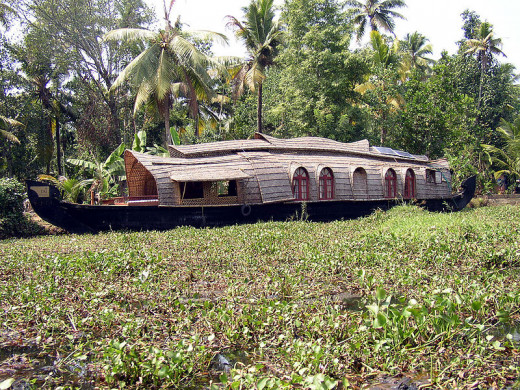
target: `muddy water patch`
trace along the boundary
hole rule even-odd
[[[10,345],[0,347],[0,383],[6,380],[14,380],[9,389],[20,390],[36,389],[43,386],[52,388],[61,385],[66,385],[85,390],[94,388],[94,379],[88,369],[88,364],[86,360],[62,359],[56,351],[46,351],[34,345]]]
[[[243,350],[228,350],[217,353],[212,359],[207,372],[197,378],[189,385],[182,387],[183,390],[203,390],[210,389],[212,384],[225,388],[225,385],[221,383],[221,376],[230,374],[231,370],[236,368],[240,368],[240,366],[246,366],[252,364],[252,355],[250,352]]]
[[[224,351],[215,355],[210,364],[210,369],[218,373],[228,373],[232,369],[240,365],[247,365],[251,364],[252,360],[251,355],[249,352],[242,350],[227,350],[229,351]]]
[[[367,386],[369,387],[363,387],[369,390],[418,390],[430,386],[431,384],[430,380],[427,374],[409,374],[395,377],[384,375],[378,378],[372,383]]]
[[[520,346],[520,322],[516,322],[511,324],[500,324],[493,328],[488,331],[488,334],[498,340],[503,341],[507,340],[516,346]]]

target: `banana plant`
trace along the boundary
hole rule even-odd
[[[117,196],[119,188],[119,182],[126,180],[124,159],[121,157],[126,147],[123,142],[119,147],[114,150],[104,162],[82,160],[80,159],[67,159],[67,162],[72,165],[84,169],[90,173],[93,177],[86,180],[86,183],[91,185],[90,190],[99,193],[102,198],[107,198]]]
[[[146,153],[162,157],[169,157],[169,153],[167,149],[159,145],[155,144],[151,147],[146,147],[147,141],[147,133],[142,130],[136,133],[132,145],[132,150],[141,153]],[[170,131],[172,139],[175,145],[179,145],[180,141],[179,136],[175,128],[171,127]]]

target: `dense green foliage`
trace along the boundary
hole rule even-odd
[[[21,224],[23,220],[23,206],[25,187],[14,179],[2,178],[0,180],[0,238],[3,238],[17,232],[17,226]]]
[[[515,183],[520,177],[520,115],[511,123],[502,119],[502,126],[498,128],[498,130],[504,142],[505,146],[501,149],[491,145],[483,144],[482,146],[489,155],[490,161],[495,168],[495,177],[498,178],[503,175],[507,177]]]
[[[12,236],[18,237],[29,236],[41,232],[40,228],[28,220],[24,214],[25,186],[15,179],[5,178],[0,178],[0,239],[4,239]]]
[[[0,304],[1,316],[0,346],[31,346],[41,360],[47,355],[46,365],[55,365],[55,375],[32,376],[38,386],[54,386],[92,381],[102,388],[126,386],[148,388],[164,386],[200,388],[226,379],[229,388],[311,388],[312,383],[331,386],[342,382],[355,388],[382,380],[382,374],[420,376],[434,388],[504,388],[518,384],[520,361],[518,333],[520,298],[520,208],[508,206],[480,208],[452,214],[429,213],[412,206],[403,206],[358,220],[323,223],[293,222],[256,224],[213,229],[181,228],[165,232],[118,233],[78,236],[58,236],[0,242]],[[248,355],[224,377],[211,361],[219,352],[231,359],[231,353]],[[13,362],[28,361],[15,356]]]
[[[327,137],[344,141],[357,140],[355,121],[359,121],[357,115],[358,111],[354,105],[358,95],[354,90],[355,85],[363,80],[364,74],[368,71],[366,60],[348,50],[351,29],[346,14],[341,9],[339,3],[333,0],[307,0],[305,1],[287,1],[282,16],[287,26],[284,49],[280,55],[280,71],[276,74],[277,88],[271,92],[276,95],[276,102],[271,109],[271,114],[274,120],[275,133],[286,137],[311,135]]]
[[[498,129],[502,120],[512,122],[520,112],[520,96],[515,69],[501,51],[501,39],[494,34],[493,25],[469,9],[461,14],[461,34],[452,38],[459,46],[457,53],[434,59],[428,37],[416,32],[409,32],[402,37],[395,37],[394,31],[402,16],[399,12],[406,5],[405,1],[353,0],[285,0],[277,13],[271,0],[244,0],[243,15],[228,16],[227,22],[246,45],[247,54],[245,59],[215,58],[212,52],[212,38],[226,39],[218,34],[196,34],[186,29],[181,17],[173,23],[169,15],[176,9],[165,5],[163,29],[154,24],[151,12],[142,0],[65,0],[59,3],[49,0],[1,1],[0,26],[3,30],[20,22],[23,33],[19,40],[0,37],[0,117],[18,121],[0,123],[0,175],[22,179],[45,173],[80,181],[93,179],[91,172],[66,163],[75,160],[104,161],[120,143],[130,145],[138,132],[145,132],[151,145],[164,143],[173,134],[177,142],[188,143],[252,137],[256,129],[280,137],[319,136],[344,141],[367,139],[372,143],[428,155],[431,159],[446,156],[459,178],[478,172],[481,191],[491,188],[496,167],[491,165],[481,144],[501,149],[507,146]],[[360,47],[355,38],[370,30],[370,42]]]

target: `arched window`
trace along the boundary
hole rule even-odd
[[[292,186],[294,198],[296,200],[300,200],[302,201],[309,200],[309,177],[307,172],[304,168],[300,167],[295,171],[293,175]]]
[[[334,199],[334,177],[331,169],[325,168],[321,170],[319,178],[319,200],[325,200]]]
[[[389,168],[385,175],[385,194],[384,194],[386,198],[396,198],[397,196],[397,176],[394,170]]]
[[[409,199],[415,198],[416,194],[415,193],[416,184],[415,186],[415,174],[413,170],[409,168],[406,172],[405,181],[404,198]]]
[[[364,168],[356,168],[353,174],[353,192],[355,198],[366,198],[368,195],[367,174]]]

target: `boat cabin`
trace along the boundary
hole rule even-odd
[[[306,137],[291,139],[281,139],[258,133],[250,140],[225,141],[193,145],[169,146],[170,158],[164,158],[127,150],[124,155],[129,196],[124,203],[130,205],[192,206],[219,205],[249,205],[279,202],[323,202],[343,200],[418,199],[432,199],[449,197],[451,193],[451,174],[446,159],[431,161],[426,157],[388,148],[370,146],[367,140],[350,143],[343,143],[324,138]]]

